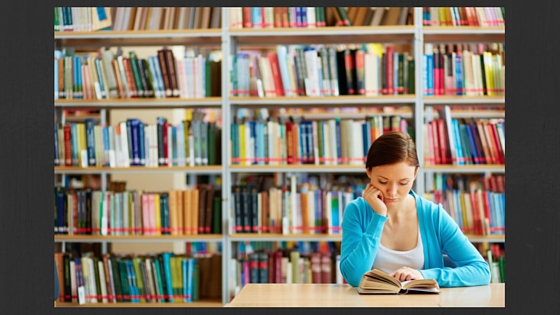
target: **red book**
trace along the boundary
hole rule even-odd
[[[441,161],[442,164],[449,164],[452,162],[450,156],[446,153],[448,153],[448,140],[446,135],[447,135],[444,122],[442,119],[437,119],[437,124],[439,140],[439,145]]]
[[[321,283],[331,283],[331,261],[330,257],[328,253],[323,253],[321,256]]]
[[[243,27],[246,28],[252,28],[252,7],[243,7]]]
[[[344,65],[346,72],[346,77],[348,89],[348,95],[354,95],[355,93],[353,78],[354,68],[355,70],[354,63],[354,58],[352,58],[352,54],[350,50],[345,50],[344,53]]]
[[[273,52],[268,52],[267,56],[269,60],[272,72],[276,94],[276,96],[285,96],[284,91],[284,87],[283,87],[281,75],[279,67],[279,63],[277,54]]]
[[[64,125],[63,129],[64,133],[64,153],[65,161],[64,165],[67,166],[72,166],[72,143],[71,126],[69,125]]]
[[[274,273],[274,278],[273,283],[282,283],[282,253],[279,251],[273,253],[274,269],[273,267]]]
[[[359,48],[356,52],[355,59],[356,70],[357,76],[357,84],[356,84],[358,91],[357,91],[359,95],[365,95],[365,80],[364,55],[364,51],[360,49]]]
[[[437,95],[444,95],[445,93],[445,80],[444,75],[445,77],[444,64],[444,54],[443,50],[439,51],[438,55],[439,63],[438,74],[439,72],[439,86],[437,86],[437,89],[439,89],[438,93],[440,93]]]
[[[432,131],[432,135],[434,154],[434,160],[435,164],[442,164],[441,152],[439,143],[440,139],[436,120],[431,120],[428,127],[431,127]]]
[[[123,65],[129,92],[130,92],[131,98],[138,98],[137,90],[130,62],[130,58],[123,58]]]
[[[164,164],[162,165],[169,166],[169,158],[170,158],[168,154],[169,142],[168,128],[169,124],[166,120],[163,125],[163,148]]]
[[[487,191],[483,191],[481,195],[482,196],[483,208],[485,217],[484,220],[488,219],[488,225],[490,229],[490,232],[494,231],[493,230],[491,227],[493,222],[492,217],[490,213],[490,205],[488,202],[488,197],[489,192]]]
[[[394,47],[392,46],[387,46],[386,49],[386,63],[387,89],[387,93],[390,95],[394,94],[394,76],[393,78],[394,72]]]
[[[311,265],[312,277],[312,283],[322,283],[321,270],[321,254],[319,253],[313,253],[312,252],[310,261]]]
[[[295,164],[295,157],[293,141],[293,125],[291,121],[287,121],[285,125],[286,125],[286,138],[287,154],[288,164]]]
[[[281,7],[275,7],[273,8],[274,18],[274,27],[277,28],[282,27],[282,14],[283,8]]]
[[[440,54],[437,48],[434,51],[433,57],[434,63],[433,71],[434,85],[434,95],[440,95],[440,90],[441,80],[440,73],[441,75],[440,68],[440,57],[439,59]]]
[[[492,123],[489,123],[488,126],[489,132],[490,132],[494,142],[493,142],[497,151],[497,155],[498,161],[496,161],[500,164],[505,164],[505,157],[500,143],[499,138],[496,127],[496,125]]]

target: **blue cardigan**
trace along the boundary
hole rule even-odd
[[[424,278],[431,278],[436,280],[440,287],[452,287],[486,285],[490,282],[490,270],[488,264],[482,257],[478,251],[461,231],[456,223],[442,207],[417,195],[412,190],[408,193],[416,199],[416,204],[420,231],[424,249],[424,268],[420,271]],[[340,269],[343,276],[350,285],[358,286],[363,274],[371,269],[376,256],[382,233],[387,217],[375,213],[372,208],[363,198],[359,197],[348,204],[344,212],[342,224],[342,236]],[[456,264],[456,268],[444,267],[442,251]]]

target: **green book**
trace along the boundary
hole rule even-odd
[[[200,282],[199,267],[198,260],[194,259],[193,273],[193,296],[192,301],[198,301],[199,299],[199,283]]]
[[[93,261],[95,278],[96,288],[96,293],[98,297],[97,298],[99,302],[102,302],[102,297],[101,282],[99,270],[99,258],[97,257],[92,257]]]
[[[54,7],[54,30],[55,32],[60,31],[60,25],[58,11],[58,7]]]
[[[398,54],[398,94],[404,94],[404,55],[402,54]]]
[[[410,59],[408,62],[408,94],[415,94],[415,61],[414,59]]]
[[[344,26],[351,26],[351,23],[346,11],[344,7],[336,7],[341,17],[344,24]]]
[[[165,286],[164,288],[165,283],[163,280],[163,269],[162,265],[161,256],[156,256],[158,257],[154,257],[154,266],[156,271],[156,275],[157,279],[156,278],[159,294],[159,299],[158,297],[159,302],[166,302],[165,297],[164,297],[166,293]]]
[[[122,295],[123,295],[123,302],[131,302],[130,291],[129,281],[128,280],[129,278],[126,266],[124,261],[117,259],[116,262],[118,266],[120,278]]]
[[[136,88],[138,97],[144,97],[144,93],[145,89],[143,85],[138,67],[138,63],[137,58],[135,53],[131,51],[130,53],[129,51],[129,60],[131,67]]]
[[[213,199],[213,215],[211,216],[215,219],[213,219],[211,233],[214,234],[221,234],[221,216],[222,218],[221,211],[221,190],[216,190]]]
[[[136,275],[136,281],[139,293],[140,302],[146,302],[145,296],[146,296],[144,286],[145,288],[142,274],[143,275],[142,271],[140,267],[140,258],[135,256],[132,260],[132,262],[134,267],[134,271]]]
[[[207,60],[205,60],[204,68],[205,72],[205,83],[204,81],[205,87],[205,95],[203,95],[203,97],[207,97],[211,96],[212,86],[211,67],[211,61]]]
[[[123,302],[122,289],[120,272],[120,268],[119,268],[117,259],[108,257],[108,264],[112,271],[112,277],[113,279],[115,292],[114,293],[116,297],[117,302]]]

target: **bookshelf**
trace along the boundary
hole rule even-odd
[[[482,118],[505,117],[505,100],[505,96],[422,96],[422,70],[421,65],[424,43],[438,43],[459,42],[464,43],[505,42],[505,27],[422,27],[422,8],[415,8],[414,25],[366,27],[333,27],[309,29],[285,28],[263,29],[229,29],[229,8],[222,8],[220,29],[141,31],[63,32],[54,32],[55,47],[77,47],[81,48],[123,46],[156,46],[189,45],[220,47],[224,58],[233,55],[241,48],[245,47],[299,44],[346,44],[379,42],[384,43],[411,44],[413,57],[415,61],[415,95],[294,97],[230,97],[230,62],[221,62],[221,97],[213,97],[189,99],[173,98],[151,99],[67,100],[62,99],[53,101],[55,109],[100,109],[100,121],[105,121],[106,112],[115,109],[146,109],[213,108],[221,110],[222,118],[221,155],[222,165],[216,166],[172,167],[86,167],[54,167],[55,174],[102,174],[103,190],[107,189],[107,176],[111,174],[153,174],[170,173],[204,175],[222,175],[222,235],[148,236],[115,236],[55,235],[54,243],[77,242],[106,243],[119,242],[222,242],[222,299],[190,303],[100,304],[85,304],[86,307],[207,307],[220,306],[230,301],[230,268],[233,243],[247,241],[341,241],[341,235],[305,234],[230,234],[230,216],[233,176],[243,173],[319,173],[364,174],[363,166],[347,165],[230,165],[231,148],[229,143],[232,118],[235,109],[240,108],[254,109],[259,108],[361,107],[374,108],[399,105],[410,107],[410,111],[399,113],[405,118],[414,119],[417,150],[421,165],[414,189],[421,197],[424,193],[424,178],[433,173],[449,173],[466,174],[505,173],[505,165],[478,165],[460,166],[446,165],[424,166],[424,142],[422,128],[427,117],[438,117],[432,108],[445,105],[499,107],[503,110],[452,111],[452,117]],[[505,235],[467,235],[472,242],[505,243]],[[364,117],[364,113],[341,113],[338,117]],[[55,303],[55,307],[75,307],[77,303]],[[306,118],[325,118],[324,114],[306,114]]]

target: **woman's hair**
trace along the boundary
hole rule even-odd
[[[377,166],[394,164],[402,162],[406,162],[411,166],[419,167],[419,163],[415,145],[412,139],[407,133],[399,132],[388,132],[379,137],[373,142],[368,151],[366,163],[366,168],[370,169]]]

